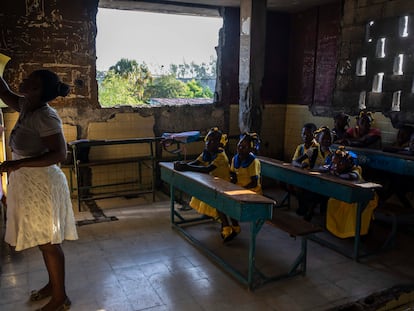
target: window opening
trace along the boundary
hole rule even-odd
[[[411,89],[411,93],[413,93],[414,95],[414,76],[413,76]]]
[[[366,42],[371,42],[373,41],[371,35],[371,28],[374,24],[374,21],[371,21],[366,24],[365,38]]]
[[[403,66],[404,54],[398,54],[394,59],[393,70],[393,74],[396,75],[403,75]]]
[[[383,78],[384,74],[385,73],[381,72],[379,73],[378,73],[374,76],[372,88],[372,92],[377,93],[381,93],[382,91]]]
[[[376,57],[379,58],[385,58],[385,44],[386,38],[379,38],[376,45]]]
[[[400,104],[401,94],[401,90],[400,90],[393,92],[392,103],[391,111],[397,112],[400,111]]]
[[[359,110],[365,110],[366,108],[366,91],[362,91],[362,93],[361,91],[359,97],[358,106]]]
[[[404,16],[399,19],[399,36],[402,37],[407,37],[408,35],[408,26],[409,18],[408,16]]]
[[[174,104],[193,103],[198,104],[213,103],[213,96],[215,91],[217,58],[216,47],[218,45],[219,31],[223,24],[223,18],[219,17],[169,14],[117,9],[98,8],[97,21],[97,36],[96,40],[98,95],[101,106],[106,107],[113,107],[123,105],[139,106],[147,104]]]
[[[367,57],[360,57],[359,59],[358,57],[356,68],[356,75],[359,76],[364,76],[366,75],[366,71]]]

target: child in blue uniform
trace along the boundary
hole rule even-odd
[[[217,127],[213,127],[209,131],[205,138],[205,148],[201,154],[193,161],[190,162],[178,161],[174,163],[174,169],[181,171],[192,171],[210,174],[210,175],[221,178],[225,180],[230,181],[229,163],[228,158],[224,150],[224,148],[227,143],[227,135],[222,133]],[[189,205],[200,213],[217,219],[219,215],[216,209],[194,197],[192,197]]]
[[[329,231],[336,236],[343,238],[351,237],[355,236],[356,214],[357,203],[347,203],[333,198],[329,198],[328,202],[326,222],[326,226]],[[356,156],[349,152],[345,151],[345,147],[341,146],[335,151],[330,168],[330,173],[343,179],[362,181],[362,168],[356,164]],[[363,235],[367,234],[374,209],[377,207],[378,201],[378,196],[375,194],[374,198],[369,203],[362,213],[361,230],[360,234]]]
[[[237,154],[232,159],[230,168],[231,182],[253,191],[259,194],[262,194],[260,161],[256,158],[255,154],[259,150],[260,140],[256,133],[243,133],[241,136],[237,146]],[[230,218],[231,226],[227,216],[221,213],[220,218],[222,222],[222,237],[224,242],[227,242],[231,240],[240,233],[241,229],[238,221]]]
[[[312,123],[305,123],[302,129],[301,135],[303,142],[302,144],[298,145],[292,158],[292,165],[298,167],[310,169],[313,169],[317,160],[318,155],[318,151],[319,145],[314,136],[314,133],[317,129],[316,125]]]
[[[318,153],[319,151],[317,162],[316,164],[319,165],[319,169],[325,170],[324,169],[324,167],[326,167],[331,163],[333,154],[334,153],[331,147],[333,140],[333,134],[330,129],[326,126],[322,126],[322,127],[315,131],[314,134],[315,138],[319,144],[319,148]]]
[[[329,129],[325,127],[317,130],[316,125],[312,123],[305,123],[302,129],[302,137],[303,143],[297,146],[295,153],[292,159],[292,164],[293,166],[309,170],[316,169],[320,169],[325,164],[325,153],[328,154],[329,149],[332,139],[330,135],[327,135],[328,131],[330,133]],[[298,207],[296,211],[297,215],[303,216],[305,220],[310,221],[312,218],[315,207],[319,204],[322,214],[326,208],[327,197],[314,193],[302,188],[294,187],[291,191],[296,197],[298,201]],[[323,141],[324,145],[321,150],[320,144],[317,140]],[[322,150],[323,148],[323,155],[322,156]]]

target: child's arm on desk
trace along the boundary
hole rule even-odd
[[[358,178],[358,174],[354,172],[342,173],[340,174],[336,171],[330,171],[331,174],[338,177],[342,179],[351,180],[357,180]]]
[[[303,168],[307,168],[309,165],[309,163],[303,161],[307,159],[310,159],[310,161],[316,159],[318,150],[317,148],[313,147],[314,148],[309,148],[303,155],[296,159],[292,160],[291,164],[296,167]]]
[[[190,171],[204,173],[209,173],[215,169],[217,167],[214,165],[210,165],[206,166],[200,165],[199,166],[200,162],[196,160],[189,162],[182,161],[178,161],[174,162],[174,169],[178,171]]]

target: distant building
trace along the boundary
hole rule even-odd
[[[183,105],[194,105],[211,104],[213,103],[213,99],[207,98],[150,98],[148,102],[152,105],[172,106]]]

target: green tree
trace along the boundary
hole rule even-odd
[[[199,81],[196,81],[194,78],[186,83],[187,90],[186,95],[186,97],[191,98],[212,98],[213,94],[209,88],[203,88]]]
[[[113,71],[115,75],[117,75],[126,80],[129,85],[129,88],[133,96],[136,96],[139,101],[145,101],[144,94],[146,86],[151,83],[153,79],[150,71],[145,63],[139,64],[134,60],[131,60],[123,58],[114,65],[109,68],[109,71]]]
[[[130,84],[128,80],[118,75],[112,70],[109,70],[106,74],[101,83],[99,87],[99,99],[101,106],[106,107],[112,107],[117,105],[121,105],[125,104],[132,105],[142,104],[142,101],[139,101],[138,98],[131,93]]]
[[[178,78],[184,78],[207,79],[213,79],[216,74],[216,59],[212,58],[209,64],[205,64],[207,63],[196,64],[194,61],[189,64],[184,61],[184,63],[179,65],[171,64],[169,68],[170,73],[174,75]]]
[[[150,98],[174,98],[185,97],[187,88],[185,83],[176,79],[174,75],[170,74],[171,75],[164,75],[154,79],[153,83],[146,88],[145,93],[145,97]]]

